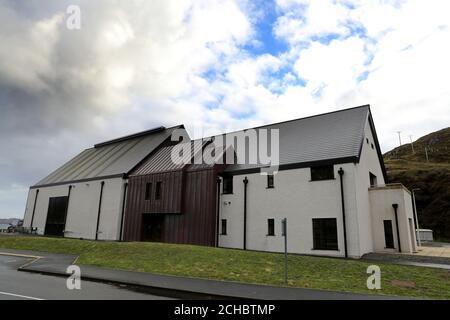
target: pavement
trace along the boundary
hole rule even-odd
[[[80,265],[82,283],[93,281],[104,283],[129,286],[144,292],[158,296],[162,296],[185,299],[240,299],[263,300],[391,300],[408,299],[403,297],[349,293],[300,288],[290,288],[229,282],[205,279],[160,275],[138,272],[134,272]],[[0,249],[0,256],[5,255],[11,257],[28,257],[28,262],[23,265],[18,265],[18,270],[27,271],[29,276],[37,272],[40,276],[47,275],[58,276],[68,278],[66,271],[68,266],[74,263],[76,256],[46,253],[20,250]],[[16,285],[11,283],[10,288]]]
[[[418,252],[413,254],[399,253],[372,253],[364,255],[361,259],[404,265],[411,265],[415,266],[437,268],[450,270],[450,245],[443,243],[431,243],[419,247]]]
[[[120,286],[89,281],[81,281],[81,290],[68,290],[66,284],[66,278],[17,271],[22,266],[31,263],[35,258],[20,256],[12,256],[0,255],[0,300],[102,300],[144,300],[169,299],[167,298],[140,292],[129,286]]]

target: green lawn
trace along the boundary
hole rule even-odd
[[[22,237],[0,236],[0,248],[21,249],[57,253],[63,253],[79,255],[77,263],[81,264],[135,271],[242,282],[276,285],[283,285],[283,254],[267,253],[196,246],[135,242],[123,243],[37,237]],[[377,263],[381,267],[382,279],[382,290],[373,291],[366,289],[367,267],[372,264],[364,261],[289,255],[289,286],[355,292],[446,299],[450,299],[450,272],[439,269],[405,266]],[[392,284],[392,280],[412,281],[416,284],[414,288],[399,287]]]

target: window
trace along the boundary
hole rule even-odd
[[[274,236],[275,234],[275,222],[273,218],[267,220],[268,224],[268,231],[267,235],[270,236]]]
[[[227,221],[226,219],[222,219],[221,222],[221,235],[227,235]]]
[[[371,148],[374,149],[374,145],[375,144],[371,143]]]
[[[145,200],[151,200],[152,184],[153,183],[146,183],[145,196]]]
[[[268,174],[267,177],[267,188],[274,188],[274,175],[272,174]]]
[[[370,184],[371,187],[376,186],[377,186],[377,179],[376,175],[372,174],[373,173],[369,172]]]
[[[366,140],[367,144],[369,144],[369,139],[367,137]]]
[[[155,198],[155,200],[160,200],[161,198],[161,192],[162,182],[160,181],[156,183]]]
[[[337,225],[336,218],[326,218],[324,219],[313,219],[313,242],[314,250],[338,250]]]
[[[390,248],[393,249],[394,247],[393,229],[392,226],[392,220],[383,220],[384,224],[385,242],[386,248]]]
[[[311,180],[314,181],[325,180],[329,180],[334,179],[334,169],[333,165],[326,165],[328,166],[323,166],[311,167]]]
[[[223,193],[226,194],[232,194],[233,192],[233,178],[232,176],[228,176],[223,178]]]

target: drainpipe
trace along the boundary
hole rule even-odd
[[[123,241],[123,235],[122,237],[123,232],[124,216],[126,203],[126,199],[127,193],[128,183],[125,183],[124,186],[123,200],[122,207],[121,220],[119,237],[119,241]]]
[[[32,232],[33,224],[35,213],[36,206],[39,192],[39,189],[37,189],[36,192],[33,208],[32,214],[30,227],[30,231]]]
[[[221,180],[218,176],[216,180],[217,184],[217,199],[216,218],[216,247],[219,247],[219,227],[220,209],[220,192]]]
[[[346,223],[345,203],[344,198],[345,200],[344,193],[343,179],[344,171],[342,167],[341,167],[338,172],[338,173],[340,177],[341,200],[342,206],[342,212],[343,228],[344,244],[345,254],[345,258],[348,258],[347,236]]]
[[[398,218],[398,214],[397,212],[398,208],[398,204],[392,204],[392,206],[394,209],[395,219],[396,225],[396,229],[398,244],[399,252],[402,252],[401,247],[400,234],[399,229]]]
[[[64,223],[64,227],[63,236],[65,236],[65,232],[67,217],[69,205],[71,192],[73,186],[71,185],[69,185],[68,190],[67,200],[67,204],[65,212]]]
[[[247,230],[247,191],[248,179],[246,176],[244,180],[243,179],[244,187],[244,224],[243,229],[244,227],[243,240],[243,249],[246,250],[246,246]]]
[[[99,224],[100,220],[101,208],[102,200],[103,190],[105,182],[103,180],[101,183],[101,187],[99,200],[98,211],[97,222],[96,227],[95,240],[98,240]]]

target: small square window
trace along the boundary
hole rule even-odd
[[[226,219],[222,219],[221,222],[221,235],[227,235],[227,221]]]
[[[145,194],[145,200],[151,200],[152,184],[153,183],[146,183]]]
[[[268,174],[267,177],[267,188],[274,188],[274,175],[272,174]]]
[[[268,231],[267,235],[270,236],[274,236],[275,234],[275,220],[272,218],[267,220],[268,224]]]
[[[232,194],[233,192],[233,177],[231,176],[227,176],[223,178],[223,194]]]
[[[155,200],[159,200],[161,199],[161,195],[162,183],[161,181],[158,181],[156,184],[155,196]]]
[[[314,181],[326,180],[330,180],[334,179],[334,169],[333,165],[326,165],[328,166],[323,166],[311,167],[311,180]]]

